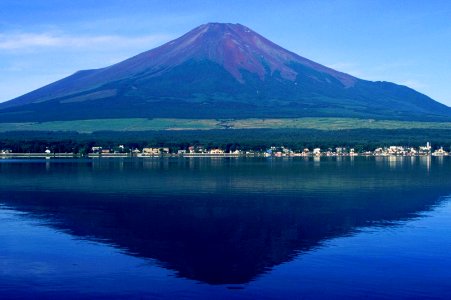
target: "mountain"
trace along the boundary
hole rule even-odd
[[[450,189],[447,179],[451,176],[451,169],[433,162],[429,172],[425,172],[427,162],[422,160],[409,167],[399,164],[382,166],[373,161],[353,164],[343,163],[340,168],[334,163],[321,164],[321,170],[311,164],[296,163],[289,168],[285,162],[254,163],[250,174],[248,162],[218,165],[217,161],[203,161],[202,166],[195,164],[126,163],[114,161],[77,164],[53,163],[49,170],[31,163],[15,164],[1,164],[0,181],[0,204],[10,211],[26,216],[26,220],[72,237],[78,241],[90,241],[112,247],[125,254],[146,259],[153,263],[142,267],[162,266],[176,272],[177,276],[211,284],[249,283],[266,273],[274,267],[316,251],[324,244],[334,244],[337,238],[354,235],[368,227],[384,229],[392,234],[391,227],[406,223],[411,218],[418,218],[447,203]],[[225,178],[232,179],[223,184]],[[342,193],[331,193],[339,189]]]
[[[451,120],[450,108],[410,88],[387,82],[374,82],[363,80],[316,63],[284,49],[243,25],[235,24],[209,23],[196,28],[181,37],[152,50],[148,51],[106,68],[80,71],[70,76],[14,99],[0,104],[0,122],[66,120],[101,118],[158,117],[185,118],[273,118],[315,116],[353,117],[388,119],[428,120]]]

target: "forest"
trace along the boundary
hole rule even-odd
[[[451,129],[401,129],[397,130],[371,129],[336,130],[330,131],[307,129],[236,129],[230,130],[218,129],[218,130],[130,131],[126,132],[110,131],[98,131],[91,133],[63,132],[53,131],[24,131],[4,132],[0,133],[0,150],[8,149],[16,153],[40,153],[48,149],[56,153],[89,153],[94,145],[113,150],[122,144],[129,149],[141,149],[145,147],[169,147],[172,153],[192,146],[201,145],[207,148],[220,148],[226,150],[248,150],[261,151],[273,146],[283,146],[296,150],[319,147],[323,149],[339,147],[352,147],[359,151],[371,151],[379,147],[394,145],[410,146],[415,147],[431,142],[433,148],[443,147],[448,150],[451,144]]]

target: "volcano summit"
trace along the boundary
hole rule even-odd
[[[415,120],[451,120],[450,108],[410,88],[387,82],[374,82],[363,80],[316,63],[284,49],[243,25],[235,24],[209,23],[196,28],[177,39],[106,68],[80,71],[72,75],[12,100],[0,104],[0,122],[40,121],[139,117],[152,118],[279,118],[317,116]]]

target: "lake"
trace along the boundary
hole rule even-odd
[[[410,299],[414,298],[451,299],[451,158],[445,157],[331,157],[290,159],[212,158],[124,159],[0,160],[0,298],[70,298],[213,299],[362,299]]]

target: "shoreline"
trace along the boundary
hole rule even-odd
[[[152,158],[223,158],[321,158],[332,157],[343,158],[347,157],[351,158],[358,157],[446,157],[450,155],[436,155],[432,154],[422,155],[381,155],[365,154],[343,155],[329,155],[325,154],[317,155],[284,155],[280,156],[276,155],[254,154],[253,155],[228,153],[220,154],[201,153],[179,154],[149,155],[120,153],[100,154],[91,154],[85,155],[70,153],[54,153],[50,154],[40,153],[0,153],[0,159],[17,158],[44,158],[48,159],[53,158],[141,158],[145,159]]]

